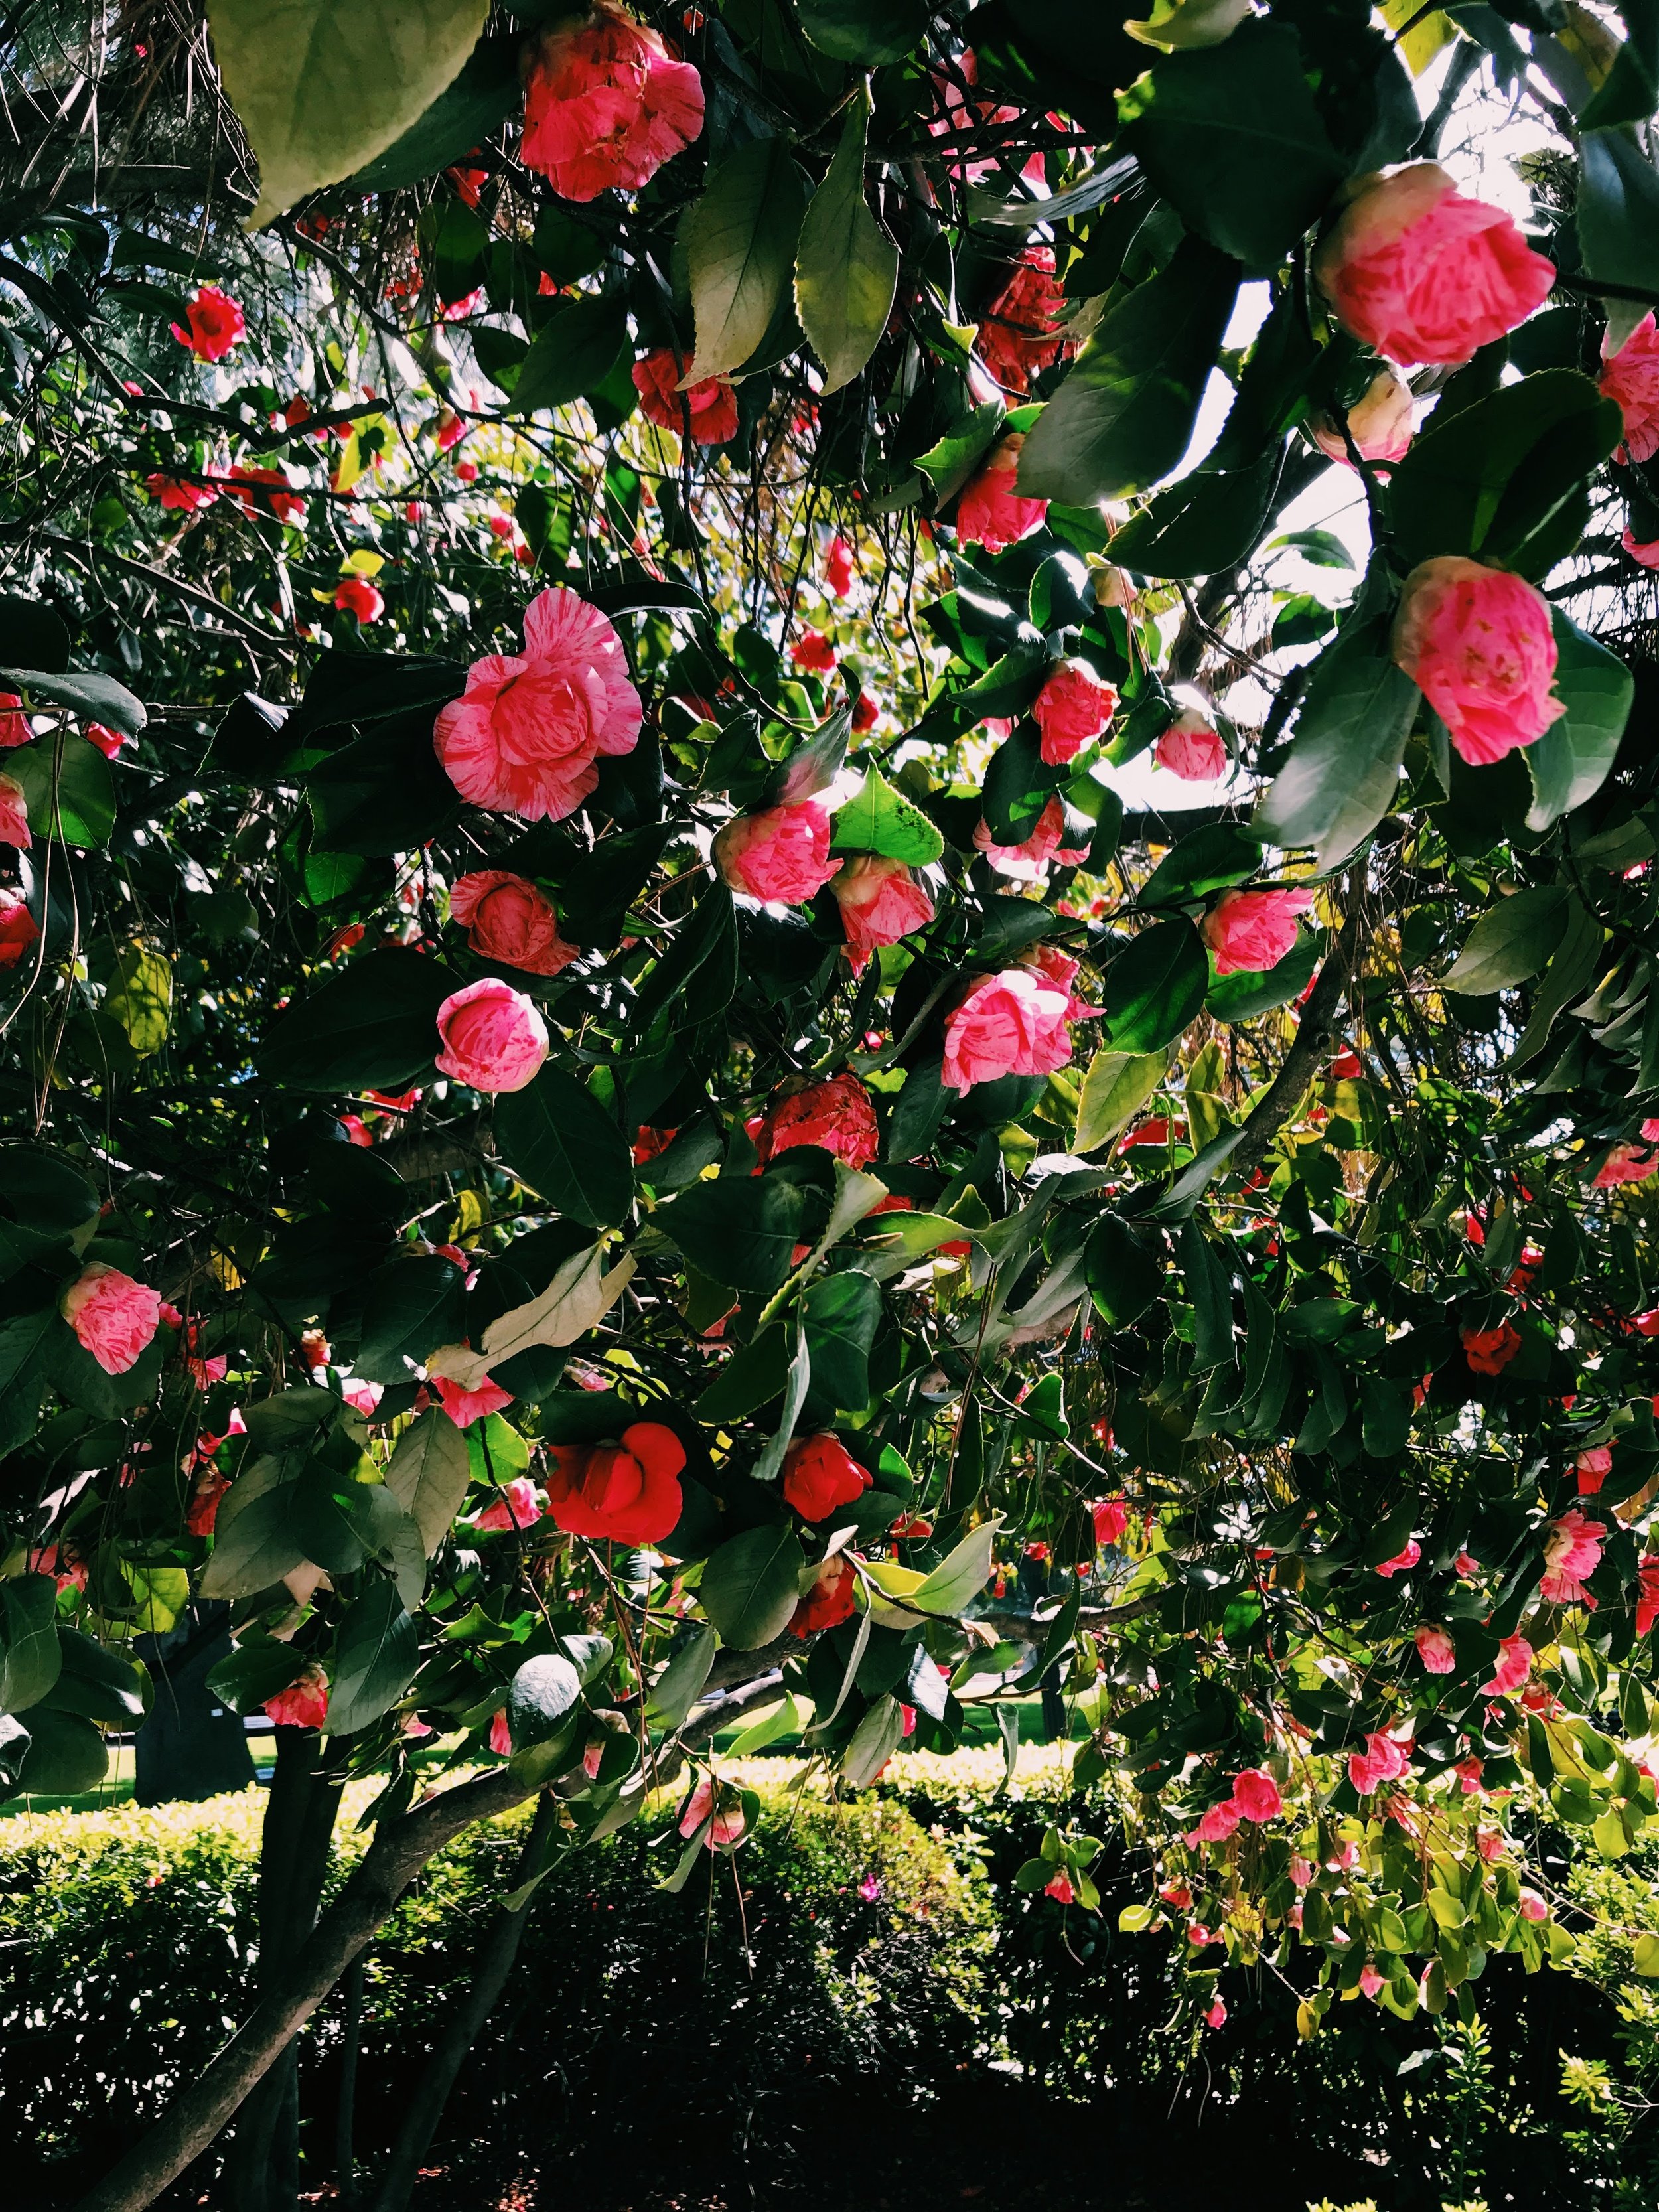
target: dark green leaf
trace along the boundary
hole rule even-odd
[[[612,1117],[573,1076],[550,1063],[530,1085],[498,1101],[494,1131],[498,1152],[522,1179],[564,1216],[594,1227],[617,1225],[626,1218],[635,1200],[631,1152]]]
[[[902,59],[920,41],[927,26],[927,9],[923,0],[796,0],[796,12],[808,40],[823,54],[868,68]]]
[[[869,100],[866,91],[848,103],[839,146],[801,222],[794,281],[794,300],[801,326],[825,368],[824,393],[833,392],[859,375],[881,337],[892,309],[899,264],[898,252],[866,204],[864,178]]]
[[[106,845],[116,820],[116,801],[109,763],[98,748],[76,732],[43,738],[6,753],[3,772],[22,787],[31,830],[40,839],[59,838],[65,843],[89,850]],[[61,764],[56,757],[61,744]]]
[[[18,1781],[24,1793],[58,1796],[76,1796],[94,1790],[105,1780],[108,1769],[107,1750],[103,1736],[91,1721],[78,1716],[42,1710],[29,1715],[29,1747],[19,1771]]]
[[[1115,1213],[1104,1214],[1091,1232],[1085,1254],[1085,1278],[1093,1303],[1100,1316],[1113,1328],[1127,1327],[1145,1312],[1164,1287],[1164,1268],[1144,1240]]]
[[[1170,920],[1143,932],[1107,968],[1102,988],[1103,1022],[1113,1049],[1142,1054],[1156,1052],[1176,1038],[1201,1010],[1209,978],[1208,960],[1201,938],[1187,920]]]
[[[1261,842],[1237,825],[1224,823],[1205,824],[1186,834],[1163,856],[1139,896],[1141,905],[1150,908],[1182,904],[1203,897],[1212,891],[1243,883],[1256,872],[1261,863]]]
[[[625,304],[618,298],[586,296],[556,302],[519,370],[513,387],[510,413],[524,416],[561,405],[590,392],[604,380],[629,339]]]
[[[0,1711],[13,1713],[28,1710],[46,1695],[58,1679],[63,1658],[56,1625],[56,1586],[52,1576],[27,1574],[0,1582]]]
[[[381,948],[360,957],[279,1018],[259,1057],[260,1072],[270,1080],[299,1089],[327,1091],[373,1089],[393,1093],[429,1074],[439,1042],[435,1022],[440,1005],[458,986],[458,978],[435,961],[412,949]]]
[[[1018,489],[1023,495],[1077,503],[1115,498],[1155,483],[1178,464],[1191,438],[1202,392],[1231,315],[1240,277],[1239,264],[1197,239],[1184,239],[1167,268],[1127,294],[1109,309],[1026,441],[1019,459]]]
[[[768,1293],[780,1287],[789,1271],[793,1247],[801,1241],[805,1195],[798,1186],[770,1175],[758,1177],[726,1176],[691,1186],[654,1214],[653,1224],[666,1231],[693,1266],[714,1281],[741,1290]]]
[[[790,1527],[767,1523],[734,1536],[712,1553],[705,1565],[698,1593],[702,1607],[726,1644],[738,1650],[753,1650],[779,1637],[787,1626],[798,1601],[799,1573],[805,1562],[801,1546]]]
[[[1206,998],[1206,1008],[1217,1020],[1231,1024],[1255,1018],[1258,1014],[1298,999],[1310,980],[1322,949],[1323,933],[1299,927],[1294,947],[1272,969],[1262,971],[1239,971],[1212,980]]]
[[[1553,690],[1568,708],[1524,752],[1535,796],[1526,821],[1529,829],[1540,831],[1595,796],[1612,769],[1634,699],[1634,679],[1624,662],[1579,628],[1558,607],[1551,611],[1559,659]]]
[[[699,380],[741,368],[763,343],[785,298],[804,211],[801,177],[785,140],[765,137],[738,146],[711,167],[702,197],[692,205],[681,226],[696,328],[696,359],[687,368],[687,380]]]
[[[347,1610],[337,1635],[327,1723],[330,1735],[352,1734],[379,1717],[396,1702],[413,1678],[419,1656],[416,1626],[392,1582],[378,1578]]]
[[[1253,550],[1271,512],[1283,462],[1283,450],[1277,445],[1252,465],[1222,471],[1200,471],[1160,493],[1112,539],[1112,558],[1116,564],[1152,577],[1191,578],[1217,574],[1245,559]]]
[[[1303,701],[1289,757],[1257,811],[1254,826],[1262,839],[1288,848],[1312,846],[1321,868],[1332,868],[1356,850],[1389,810],[1398,793],[1400,765],[1421,695],[1390,656],[1387,621],[1380,618],[1346,629],[1316,661]]]
[[[820,1278],[809,1287],[802,1309],[814,1391],[837,1409],[860,1413],[870,1401],[869,1357],[882,1316],[882,1297],[877,1283],[858,1269]]]
[[[523,98],[519,67],[520,40],[506,35],[481,40],[456,78],[392,144],[348,181],[344,189],[354,193],[392,192],[412,185],[460,161],[489,137]]]

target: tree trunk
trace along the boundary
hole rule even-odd
[[[314,1929],[343,1781],[319,1772],[319,1739],[313,1730],[283,1726],[276,1730],[276,1760],[262,1837],[259,1881],[259,1988],[268,1991]],[[243,2106],[226,2166],[227,2196],[234,2212],[297,2212],[299,2182],[297,2046],[290,2040]]]
[[[355,2125],[355,2097],[361,2042],[364,1973],[361,1956],[348,1969],[344,1978],[345,2009],[341,2075],[337,2118],[336,2148],[336,2179],[340,2203],[350,2208],[358,2203],[354,2144]]]
[[[406,2212],[418,2176],[421,2162],[434,2137],[461,2069],[498,1999],[514,1962],[532,1899],[527,1899],[515,1909],[503,1905],[495,1913],[478,1950],[471,1984],[435,2042],[393,2145],[384,2179],[372,2204],[371,2212]],[[533,1874],[556,1816],[555,1800],[544,1793],[511,1878],[514,1888]]]
[[[403,1893],[429,1859],[465,1828],[511,1809],[532,1794],[535,1787],[504,1766],[431,1797],[383,1830],[307,1941],[280,1963],[253,2012],[229,2043],[110,2174],[82,2199],[77,2212],[142,2212],[210,2146],[318,2005],[383,1923]]]

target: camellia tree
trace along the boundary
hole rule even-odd
[[[1472,9],[1178,0],[1133,23],[1077,0],[738,0],[702,11],[353,1],[163,0],[133,12],[26,5],[7,54],[0,818],[8,1129],[0,1153],[1,1758],[14,1790],[88,1790],[150,1694],[131,1645],[204,1599],[232,1607],[219,1695],[276,1721],[256,2010],[86,2203],[147,2205],[234,2123],[230,2202],[279,2203],[293,2039],[431,1856],[467,1826],[535,1799],[518,1870],[377,2198],[399,2205],[544,1875],[642,1814],[684,1838],[669,1881],[741,1846],[754,1809],[709,1750],[737,1714],[863,1787],[902,1741],[950,1751],[975,1702],[1070,1712],[1079,1784],[1118,1777],[1149,1878],[1127,1924],[1178,1928],[1192,2021],[1224,2018],[1224,1971],[1266,1959],[1297,1984],[1308,2035],[1340,1996],[1468,2015],[1489,1953],[1560,1965],[1572,1950],[1532,1840],[1541,1820],[1616,1857],[1652,1819],[1656,1291],[1648,1226],[1659,1152],[1659,683],[1650,569],[1659,565],[1659,184],[1649,132],[1659,76],[1650,14],[1533,0]],[[341,1784],[374,1773],[374,1844],[317,1919]],[[1056,1829],[1020,1880],[1086,1913],[1096,1844]],[[1205,788],[1193,808],[1125,808],[1137,759]]]

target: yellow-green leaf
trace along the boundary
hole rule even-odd
[[[158,952],[137,943],[123,949],[118,956],[105,1000],[105,1012],[121,1026],[135,1054],[143,1058],[155,1053],[166,1042],[170,1020],[173,975],[169,962]]]
[[[870,104],[867,90],[849,105],[839,146],[802,222],[794,283],[796,307],[804,331],[825,366],[824,392],[833,392],[857,377],[874,350],[891,313],[898,273],[899,253],[871,212],[865,198],[864,174]]]
[[[487,0],[210,0],[209,15],[221,77],[260,163],[260,198],[248,226],[258,228],[307,195],[355,173],[403,136],[456,77],[479,39],[488,11]]]

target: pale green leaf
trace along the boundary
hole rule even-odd
[[[896,286],[899,254],[871,212],[865,198],[864,177],[869,101],[867,92],[849,105],[838,149],[801,224],[794,283],[795,302],[802,327],[825,368],[824,393],[834,392],[857,376],[871,356],[891,313]]]
[[[740,368],[762,343],[785,293],[800,229],[803,194],[800,177],[785,143],[774,137],[741,145],[711,168],[703,196],[690,209],[681,228],[694,309],[696,346],[682,386]]]

